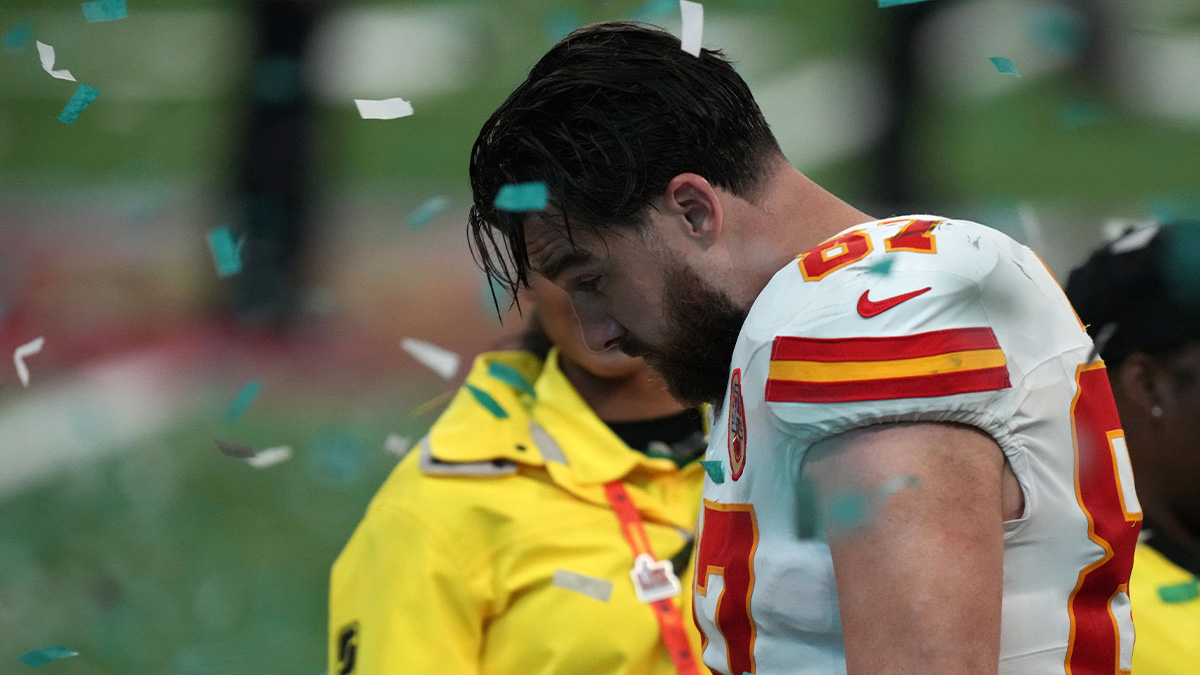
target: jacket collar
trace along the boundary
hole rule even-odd
[[[520,465],[546,467],[556,482],[601,486],[609,481],[621,479],[639,467],[656,473],[677,471],[669,459],[651,458],[630,448],[592,411],[559,367],[559,352],[553,348],[544,362],[531,354],[513,351],[484,353],[476,359],[463,387],[430,431],[429,451],[436,460],[452,463],[510,461]],[[495,364],[516,371],[532,384],[535,397],[490,374]],[[507,416],[502,418],[490,412],[479,400],[479,393],[491,398]]]

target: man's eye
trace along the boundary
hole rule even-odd
[[[576,290],[589,291],[597,290],[601,277],[597,275],[580,277],[576,280],[574,285]]]

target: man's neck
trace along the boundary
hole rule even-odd
[[[577,364],[560,355],[559,360],[560,369],[582,398],[599,418],[607,422],[624,422],[660,418],[681,412],[685,409],[668,394],[662,382],[644,371],[632,376],[623,378],[602,378],[592,374]]]
[[[752,281],[752,293],[755,298],[777,272],[797,256],[846,229],[875,219],[827,192],[781,158],[776,165],[762,194],[753,206],[748,204],[743,234],[746,251],[742,264]]]

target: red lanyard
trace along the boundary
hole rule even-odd
[[[673,600],[668,598],[650,603],[660,628],[660,633],[678,675],[700,675],[701,671],[691,650],[684,627],[681,613]],[[640,514],[622,483],[618,480],[605,484],[606,493],[611,506],[619,521],[622,531],[636,559],[644,555],[654,557]]]

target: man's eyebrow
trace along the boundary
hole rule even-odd
[[[589,253],[578,249],[574,249],[564,254],[552,258],[534,271],[553,282],[557,282],[561,276],[572,269],[583,265],[591,261],[592,257]]]

